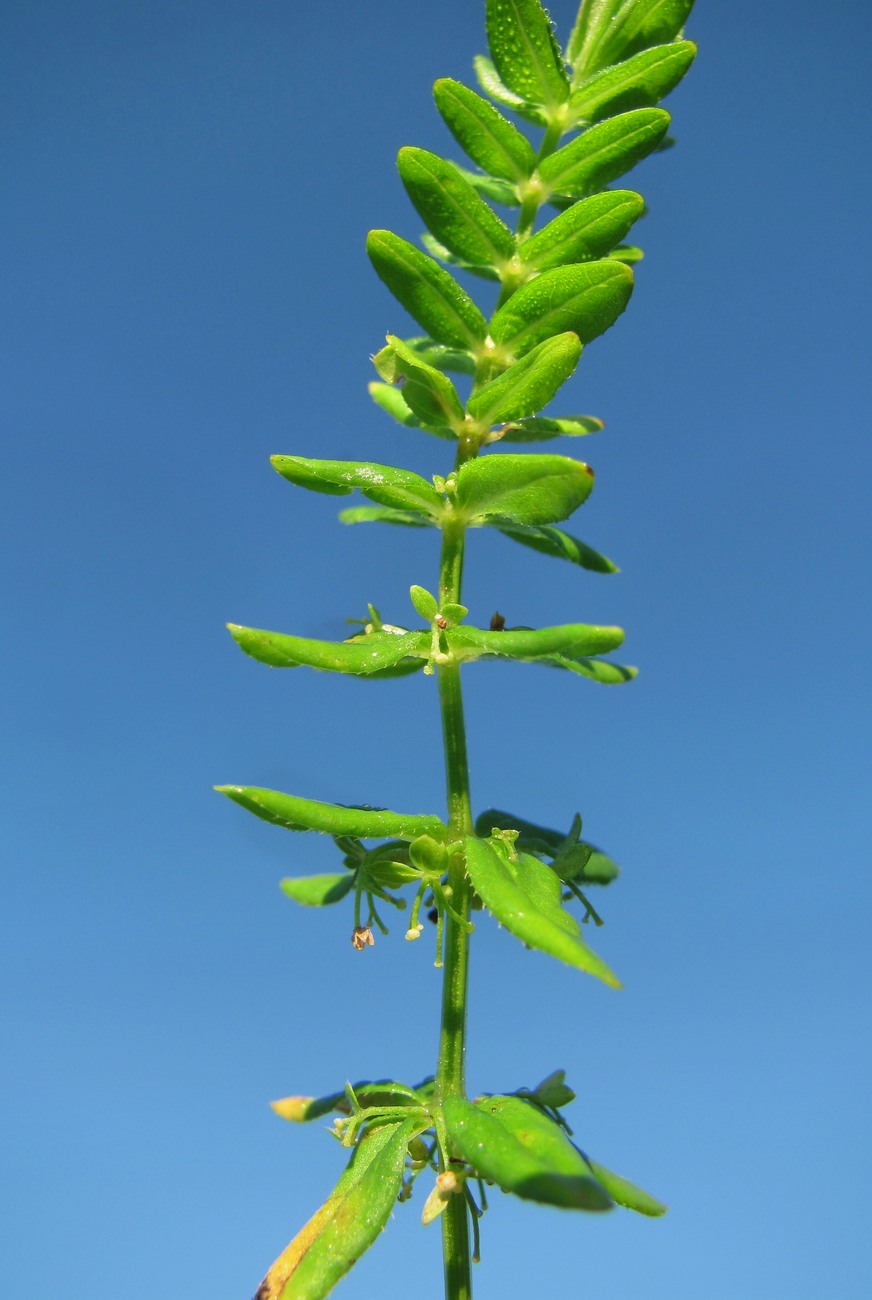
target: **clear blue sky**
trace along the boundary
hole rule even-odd
[[[434,584],[432,538],[335,524],[335,502],[291,489],[268,468],[270,452],[397,462],[429,475],[448,467],[444,446],[394,426],[366,398],[370,356],[388,331],[413,332],[365,259],[364,232],[381,225],[414,239],[420,227],[394,172],[403,143],[450,151],[429,90],[440,74],[469,80],[472,55],[484,49],[483,5],[337,4],[8,0],[2,19],[4,576],[5,653],[0,1120],[0,1294],[58,1300],[246,1300],[271,1260],[332,1186],[342,1154],[317,1125],[298,1131],[272,1117],[267,1099],[389,1073],[414,1082],[434,1064],[437,985],[430,949],[394,934],[361,956],[350,948],[348,912],[303,913],[277,891],[280,875],[331,869],[330,845],[259,824],[211,793],[214,782],[256,783],[322,799],[439,811],[442,762],[432,681],[371,682],[269,670],[242,657],[222,628],[226,620],[329,638],[371,601],[402,623],[410,583]],[[613,691],[532,668],[482,665],[466,679],[474,798],[562,826],[580,809],[588,832],[623,864],[597,945],[627,985],[619,994],[531,952],[483,920],[473,952],[470,1089],[511,1090],[563,1065],[580,1096],[570,1116],[582,1146],[671,1203],[665,1221],[575,1217],[492,1197],[476,1294],[619,1300],[865,1300],[869,1295],[869,702],[869,64],[872,12],[866,3],[700,2],[687,31],[701,46],[696,69],[670,100],[679,145],[632,174],[650,203],[634,300],[618,326],[586,351],[568,405],[604,417],[608,430],[584,445],[598,484],[573,529],[622,565],[616,577],[585,574],[486,535],[472,538],[467,601],[479,620],[499,607],[513,623],[620,622],[639,681]],[[418,1196],[339,1291],[348,1300],[438,1298],[439,1229],[420,1229]],[[575,12],[553,3],[564,35]]]

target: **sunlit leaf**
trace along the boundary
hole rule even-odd
[[[635,108],[655,106],[679,83],[689,69],[696,55],[697,46],[689,41],[679,41],[643,50],[617,65],[605,68],[575,89],[570,99],[570,106],[578,117],[590,122]]]
[[[402,814],[383,809],[349,807],[306,799],[262,788],[227,785],[214,787],[217,791],[269,823],[293,831],[312,831],[337,836],[351,836],[363,839],[374,838],[413,839],[422,835],[430,835],[440,840],[445,838],[445,828],[439,817],[417,814]]]
[[[448,631],[445,635],[455,656],[460,660],[470,661],[487,656],[500,656],[526,661],[548,660],[559,655],[574,659],[584,655],[607,653],[623,643],[624,634],[621,628],[578,624],[571,624],[537,629],[505,629],[501,631],[484,630],[465,625]]]
[[[541,271],[553,267],[592,260],[606,256],[620,243],[644,209],[644,199],[633,191],[617,190],[593,195],[576,203],[552,220],[537,233],[520,245],[518,255],[522,262]]]
[[[549,402],[575,370],[583,348],[575,333],[566,332],[544,341],[494,379],[475,391],[466,404],[470,415],[488,425],[519,419],[533,414]]]
[[[507,87],[501,80],[492,61],[484,55],[477,55],[472,62],[480,85],[487,95],[497,103],[536,125],[545,125],[547,119],[542,108],[518,95]]]
[[[401,634],[385,631],[372,631],[341,642],[323,641],[229,624],[229,631],[242,650],[256,660],[271,667],[290,668],[304,666],[319,670],[366,676],[392,668],[408,657],[427,657],[429,641],[425,632],[410,632]]]
[[[612,1200],[591,1173],[590,1167],[557,1125],[534,1106],[520,1098],[483,1098],[474,1105],[460,1097],[448,1097],[443,1104],[443,1112],[449,1137],[462,1158],[470,1164],[478,1176],[521,1198],[566,1208],[590,1211],[603,1211],[612,1208]],[[550,1125],[554,1133],[541,1130],[536,1119],[503,1104],[512,1101],[526,1107]]]
[[[331,495],[348,495],[356,489],[377,503],[438,518],[444,510],[443,500],[432,484],[411,471],[375,463],[317,460],[294,456],[275,455],[270,462],[280,475],[296,485]]]
[[[432,256],[447,264],[469,272],[477,277],[493,281],[500,281],[500,273],[490,264],[483,264],[471,262],[454,254],[427,231],[421,234],[421,241]]]
[[[418,148],[404,147],[398,155],[399,172],[411,200],[432,234],[454,254],[471,262],[497,266],[512,257],[515,249],[515,238],[511,231],[461,175],[454,165],[434,154]]]
[[[619,572],[618,567],[609,559],[580,540],[558,529],[545,525],[538,526],[496,523],[496,527],[506,536],[544,554],[565,559],[588,570],[605,574]]]
[[[340,512],[339,517],[340,521],[346,524],[354,524],[364,522],[380,522],[398,525],[417,527],[437,526],[434,521],[424,516],[407,511],[398,510],[391,507],[369,506],[360,506],[347,509]]]
[[[472,884],[485,906],[506,929],[526,945],[550,955],[575,968],[595,976],[611,987],[620,987],[620,982],[607,965],[582,939],[578,922],[562,905],[562,884],[555,872],[536,857],[522,852],[510,852],[507,846],[499,851],[485,840],[467,836],[464,842],[467,868]]]
[[[493,176],[515,181],[528,177],[536,166],[536,156],[528,140],[496,109],[474,91],[459,82],[446,78],[435,81],[434,97],[438,110],[457,141],[473,161]]]
[[[659,1217],[666,1213],[668,1207],[645,1191],[622,1177],[615,1174],[600,1164],[581,1152],[592,1173],[616,1204],[650,1217]]]
[[[468,523],[473,526],[491,518],[513,523],[530,524],[550,523],[567,518],[587,499],[594,485],[593,471],[583,462],[560,456],[533,454],[504,454],[481,457],[463,463],[456,475],[456,500]]]
[[[436,262],[407,241],[389,231],[377,230],[370,232],[367,239],[367,250],[377,273],[405,309],[437,341],[462,348],[472,346],[483,340],[487,331],[485,319],[476,305],[449,273]]]
[[[558,267],[544,272],[517,290],[495,314],[491,323],[491,337],[515,357],[519,357],[549,337],[567,331],[577,334],[582,343],[588,343],[611,326],[627,305],[634,284],[631,270],[610,258],[571,266]]]
[[[596,417],[580,415],[568,417],[535,417],[512,421],[501,433],[501,441],[523,443],[545,441],[562,436],[583,436],[602,431],[605,426],[603,421]]]
[[[572,83],[576,84],[600,69],[621,62],[639,51],[670,41],[680,33],[693,6],[693,0],[600,0],[587,1],[589,18],[581,40],[573,33],[569,56],[575,71]]]
[[[403,397],[412,412],[426,425],[453,427],[462,422],[464,415],[463,405],[453,384],[446,374],[422,360],[415,350],[396,336],[387,335],[387,346],[373,357],[373,362],[382,379],[392,383],[404,378]]]
[[[348,1166],[327,1201],[309,1221],[272,1266],[257,1292],[255,1300],[323,1300],[377,1238],[389,1219],[402,1184],[408,1141],[425,1127],[420,1120],[410,1119],[397,1124],[387,1124],[370,1130],[361,1138]]]
[[[569,81],[550,20],[538,0],[487,0],[486,19],[488,42],[492,59],[502,81],[524,99],[552,108],[564,104],[569,95]]]
[[[517,847],[525,852],[554,857],[566,843],[567,837],[563,833],[540,826],[514,814],[495,809],[488,809],[478,816],[475,823],[476,834],[480,837],[486,837],[497,829],[518,831]],[[620,869],[612,859],[587,841],[579,839],[578,843],[592,851],[584,864],[580,876],[574,877],[586,883],[603,884],[611,883],[620,873]]]
[[[542,183],[553,193],[583,197],[603,188],[607,183],[623,175],[655,149],[665,135],[670,119],[669,113],[659,108],[642,108],[611,117],[593,126],[544,160],[538,168]]]

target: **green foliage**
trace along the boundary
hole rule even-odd
[[[575,623],[543,628],[506,627],[501,615],[479,627],[462,601],[461,580],[467,533],[481,527],[594,575],[618,572],[613,561],[561,527],[593,491],[593,469],[569,456],[503,448],[598,433],[604,422],[593,416],[545,411],[574,374],[585,347],[613,325],[629,303],[641,249],[623,242],[646,211],[635,189],[607,188],[668,142],[669,114],[658,105],[692,66],[697,47],[682,34],[693,0],[583,0],[564,52],[540,0],[485,0],[488,52],[473,61],[480,91],[447,77],[434,85],[435,104],[462,161],[409,145],[398,153],[399,176],[425,228],[421,248],[387,229],[370,231],[366,249],[379,279],[422,334],[389,336],[373,357],[372,400],[411,438],[415,429],[454,445],[431,481],[399,466],[279,455],[271,463],[290,484],[324,495],[367,499],[340,512],[341,521],[436,529],[441,540],[438,585],[413,585],[399,622],[386,622],[372,604],[348,638],[335,642],[229,624],[231,635],[248,657],[272,667],[303,667],[376,680],[421,671],[438,682],[447,776],[447,816],[321,802],[245,785],[215,787],[234,803],[279,828],[330,835],[341,858],[337,872],[282,879],[284,895],[301,906],[352,908],[351,942],[361,953],[387,931],[378,907],[410,908],[406,939],[421,938],[425,914],[435,921],[436,967],[444,969],[443,1019],[436,1076],[413,1087],[394,1080],[357,1083],[320,1098],[290,1096],[272,1104],[279,1115],[298,1123],[334,1115],[333,1131],[352,1156],[333,1193],[269,1270],[256,1300],[321,1300],[379,1235],[397,1201],[407,1202],[421,1173],[431,1182],[421,1220],[442,1222],[448,1300],[470,1296],[469,1257],[477,1258],[485,1181],[521,1198],[582,1211],[604,1211],[618,1205],[652,1217],[665,1212],[662,1203],[586,1155],[574,1142],[561,1110],[576,1098],[559,1070],[534,1088],[467,1099],[464,1071],[467,960],[474,921],[486,913],[522,944],[617,989],[619,978],[586,941],[585,925],[604,923],[585,891],[613,883],[620,870],[609,856],[583,837],[578,814],[564,834],[495,808],[472,818],[460,670],[478,660],[500,658],[558,668],[607,686],[631,681],[637,671],[607,657],[624,642],[621,628]],[[476,301],[475,278],[497,285],[490,313]]]

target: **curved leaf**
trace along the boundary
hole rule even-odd
[[[604,422],[596,417],[582,415],[567,417],[534,417],[514,421],[501,432],[501,440],[507,442],[524,443],[550,440],[562,436],[583,436],[602,431],[605,426]]]
[[[371,506],[361,506],[347,509],[340,512],[339,517],[340,521],[346,524],[354,524],[362,522],[382,522],[391,524],[418,527],[436,526],[434,521],[408,511],[398,510],[391,507]]]
[[[485,56],[479,55],[473,59],[473,64],[479,84],[488,96],[502,106],[508,108],[526,120],[538,126],[545,125],[547,120],[542,108],[518,95],[501,81],[493,62]]]
[[[525,1199],[561,1207],[590,1211],[603,1211],[612,1208],[612,1200],[591,1173],[589,1164],[575,1149],[556,1124],[535,1107],[519,1098],[482,1098],[474,1105],[462,1097],[448,1097],[443,1104],[443,1112],[449,1137],[462,1158],[469,1163],[480,1177],[494,1182],[504,1190]],[[503,1109],[502,1102],[516,1101],[549,1125],[554,1132],[542,1130],[533,1115],[519,1114],[514,1107]]]
[[[554,857],[564,848],[570,838],[560,832],[545,828],[503,810],[487,809],[477,817],[475,823],[476,835],[485,839],[495,830],[515,830],[519,832],[516,842],[517,848],[526,852]],[[580,872],[571,878],[591,884],[608,884],[618,877],[620,869],[614,861],[587,841],[578,839],[577,844],[591,851]]]
[[[518,255],[521,262],[540,271],[554,267],[606,257],[625,236],[644,210],[644,199],[633,191],[617,190],[593,195],[574,204],[551,221],[537,233],[520,245]]]
[[[461,83],[448,78],[436,80],[433,92],[437,108],[455,138],[471,159],[491,175],[513,181],[521,180],[530,176],[536,165],[536,156],[528,140],[496,109],[474,91]]]
[[[536,857],[522,852],[497,851],[487,840],[469,837],[464,840],[468,875],[475,889],[485,906],[506,929],[526,945],[598,978],[610,987],[620,988],[620,982],[607,965],[581,938],[578,921],[562,907],[562,884],[555,872]]]
[[[323,1300],[377,1238],[389,1219],[402,1183],[408,1143],[424,1127],[420,1120],[410,1119],[397,1124],[384,1125],[370,1130],[361,1138],[348,1166],[328,1199],[271,1267],[255,1296],[255,1300]]]
[[[347,1091],[343,1091],[320,1097],[290,1096],[270,1103],[272,1110],[280,1117],[293,1123],[307,1123],[334,1112],[347,1115],[351,1113]],[[362,1105],[369,1106],[423,1105],[423,1097],[418,1091],[396,1081],[382,1080],[377,1082],[365,1081],[357,1082],[351,1085],[354,1094]]]
[[[643,108],[615,116],[597,124],[543,160],[539,167],[539,176],[550,193],[582,197],[603,188],[608,182],[624,174],[656,148],[665,136],[671,116],[661,108]]]
[[[437,519],[444,511],[444,501],[432,484],[411,471],[374,463],[318,460],[294,456],[274,455],[271,459],[271,464],[281,476],[298,486],[331,495],[348,495],[356,489],[377,503],[411,511]]]
[[[545,525],[535,526],[495,522],[493,526],[506,536],[544,554],[565,559],[587,570],[607,574],[618,572],[618,567],[609,559],[580,540],[558,529]]]
[[[365,676],[393,668],[409,657],[426,659],[429,649],[429,635],[424,632],[397,633],[377,630],[340,642],[323,641],[228,624],[229,631],[242,650],[256,660],[271,667],[290,668],[305,666],[318,670]]]
[[[434,154],[421,149],[406,147],[399,151],[398,166],[400,176],[414,206],[434,236],[454,254],[473,263],[499,266],[515,253],[515,238],[511,231],[460,174],[454,165]]]
[[[445,826],[438,817],[418,814],[402,814],[383,809],[349,807],[310,800],[262,788],[227,785],[215,787],[216,791],[225,795],[243,808],[271,824],[293,831],[309,831],[364,839],[377,838],[413,839],[423,835],[430,835],[439,840],[445,839]]]
[[[517,290],[495,314],[491,323],[491,338],[515,357],[519,357],[547,338],[569,330],[577,334],[584,345],[610,327],[625,308],[632,292],[633,284],[632,270],[613,260],[604,259],[571,266],[558,267],[544,272]]]
[[[349,893],[354,883],[354,874],[348,871],[337,874],[327,874],[308,877],[297,877],[285,878],[280,881],[280,887],[287,896],[304,906],[321,907],[337,903]]]
[[[696,45],[689,41],[678,41],[643,50],[623,62],[605,68],[578,87],[571,95],[570,105],[577,117],[593,122],[635,108],[654,106],[680,82],[694,61],[697,51]]]
[[[565,104],[569,91],[569,81],[550,20],[538,0],[487,0],[486,19],[488,43],[494,64],[503,82],[524,99],[553,108]]]
[[[389,231],[375,229],[367,236],[367,251],[378,275],[410,315],[439,342],[463,348],[474,346],[485,339],[487,328],[485,319],[476,305],[449,273],[407,241]]]
[[[666,1213],[668,1207],[645,1191],[622,1177],[613,1173],[602,1165],[588,1157],[584,1152],[580,1152],[584,1158],[594,1176],[616,1204],[650,1217],[659,1217]]]
[[[500,274],[491,264],[474,263],[456,256],[428,232],[422,232],[421,241],[433,257],[449,265],[454,266],[484,279],[499,282]]]
[[[441,371],[425,362],[413,348],[395,336],[387,335],[387,346],[373,357],[373,362],[381,378],[389,382],[405,379],[403,392],[404,400],[415,415],[427,425],[454,427],[462,423],[464,416],[463,405],[451,380]]]
[[[507,629],[500,631],[484,630],[465,625],[448,631],[444,634],[453,653],[460,660],[470,661],[487,656],[500,656],[527,661],[546,661],[560,654],[573,659],[588,654],[607,653],[623,643],[624,634],[621,628],[578,624],[572,624],[538,629]]]
[[[670,41],[681,31],[695,0],[606,0],[605,5],[598,5],[595,0],[591,8],[597,10],[596,19],[590,27],[582,44],[572,59],[575,69],[574,82],[591,75],[600,69],[618,63],[641,50]]]
[[[621,684],[634,680],[639,673],[636,667],[616,664],[609,661],[586,657],[570,657],[555,655],[547,661],[553,666],[567,670],[589,678],[602,684],[609,685]]]
[[[576,334],[565,332],[542,342],[488,383],[477,389],[467,402],[467,409],[470,415],[489,426],[531,415],[547,404],[575,370],[583,348]]]
[[[592,490],[594,479],[593,471],[583,462],[555,455],[529,454],[505,454],[481,457],[465,462],[456,473],[456,503],[471,526],[493,518],[519,524],[543,524],[565,519],[585,501]]]

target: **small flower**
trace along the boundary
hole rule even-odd
[[[362,951],[366,945],[374,946],[374,940],[372,932],[369,927],[358,926],[354,929],[351,942],[357,951]]]

